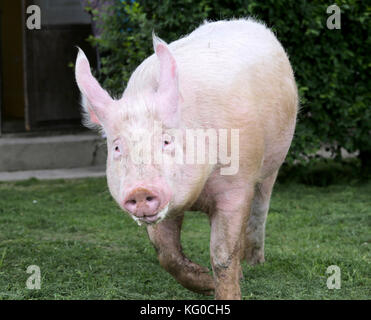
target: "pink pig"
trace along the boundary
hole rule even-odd
[[[298,104],[297,89],[292,69],[284,49],[271,31],[262,24],[250,19],[229,20],[203,24],[189,35],[168,45],[157,37],[153,36],[155,54],[145,59],[133,73],[121,98],[114,99],[100,86],[91,73],[89,63],[84,53],[80,49],[76,62],[76,80],[82,94],[85,124],[101,128],[106,133],[108,150],[107,167],[107,179],[111,194],[122,209],[127,212],[139,223],[145,223],[149,237],[155,248],[161,265],[183,286],[196,292],[215,295],[216,299],[241,299],[239,281],[242,275],[240,261],[245,259],[249,265],[264,262],[264,247],[265,225],[272,190],[278,171],[286,156],[294,133]],[[186,258],[182,252],[180,241],[181,228],[184,214],[186,210],[199,210],[208,214],[211,227],[210,251],[213,276],[204,268]],[[219,154],[215,161],[172,161],[176,152],[181,155],[188,152],[188,140],[174,138],[176,130],[182,139],[187,136],[189,131],[197,129],[201,132],[208,132],[206,142],[208,149],[205,159],[215,153],[210,143],[213,132],[220,133],[224,130],[238,132],[238,137],[233,146],[217,140],[217,152],[226,154],[237,151],[237,166],[232,170]],[[150,147],[149,158],[133,161],[133,149],[141,154]],[[153,162],[153,154],[161,151],[162,162]],[[156,123],[161,125],[162,130],[160,134],[155,133]],[[137,132],[146,132],[146,138],[138,138]]]

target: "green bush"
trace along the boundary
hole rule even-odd
[[[360,162],[358,158],[344,160],[340,163],[330,159],[319,158],[317,159],[313,159],[309,163],[303,164],[295,164],[295,165],[286,163],[281,167],[278,178],[279,183],[294,182],[312,186],[325,187],[332,185],[359,185],[367,181],[370,177],[362,174],[360,166]]]
[[[165,41],[170,42],[192,31],[206,19],[215,20],[251,16],[263,21],[274,31],[288,53],[295,73],[300,95],[301,105],[295,137],[287,161],[307,159],[323,144],[327,144],[338,160],[340,159],[340,146],[351,152],[359,150],[364,166],[371,156],[370,71],[371,63],[369,58],[371,50],[369,33],[371,8],[365,1],[349,0],[335,1],[341,10],[341,29],[330,30],[325,26],[329,15],[325,12],[330,2],[301,0],[297,1],[271,0],[264,1],[230,0],[173,0],[157,1],[139,0],[134,2],[117,0],[111,8],[111,12],[99,16],[103,23],[103,32],[100,38],[89,38],[93,45],[97,46],[102,56],[100,75],[103,86],[116,95],[122,92],[131,74],[144,58],[153,53],[151,34],[153,29]]]

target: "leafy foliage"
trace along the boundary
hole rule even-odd
[[[340,160],[340,147],[345,148],[348,152],[360,151],[360,155],[370,155],[371,149],[370,76],[370,63],[371,41],[369,36],[371,7],[364,1],[350,0],[339,0],[335,2],[341,8],[341,29],[327,29],[326,22],[330,15],[326,11],[329,3],[318,0],[309,2],[305,0],[294,1],[282,0],[251,1],[247,0],[167,0],[159,2],[146,0],[130,1],[116,0],[108,13],[98,13],[103,25],[103,34],[98,38],[90,37],[91,44],[97,46],[102,56],[100,76],[104,86],[115,95],[120,94],[134,69],[140,64],[142,60],[153,53],[151,35],[153,29],[168,43],[192,31],[205,20],[216,20],[252,16],[265,22],[276,34],[288,53],[295,73],[300,95],[301,106],[296,133],[288,158],[289,162],[310,158],[324,143]]]

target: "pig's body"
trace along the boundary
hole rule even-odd
[[[166,127],[216,129],[239,129],[239,171],[232,175],[220,175],[221,163],[196,165],[186,164],[172,168],[183,173],[176,179],[164,169],[160,174],[151,166],[141,167],[140,178],[129,169],[126,173],[126,182],[116,182],[119,164],[110,161],[110,148],[112,144],[108,138],[109,152],[107,166],[107,175],[111,193],[120,205],[122,201],[120,194],[125,193],[124,197],[136,205],[143,198],[133,197],[132,193],[152,188],[160,178],[173,192],[170,201],[161,199],[156,207],[165,208],[160,203],[167,202],[166,219],[157,224],[149,224],[147,228],[149,236],[157,251],[161,265],[186,287],[195,291],[209,293],[215,289],[217,299],[241,298],[238,281],[241,274],[240,260],[244,258],[252,264],[264,261],[264,230],[271,192],[278,171],[288,151],[294,131],[297,111],[297,91],[292,70],[284,50],[271,31],[261,24],[250,20],[211,22],[203,25],[188,36],[163,47],[161,42],[155,39],[156,53],[144,61],[133,74],[121,99],[111,103],[121,110],[121,119],[128,119],[125,125],[105,125],[105,121],[114,123],[109,116],[99,117],[108,135],[118,136],[119,132],[149,126],[151,108],[157,108]],[[183,255],[180,244],[180,232],[184,210],[202,210],[209,214],[211,226],[211,242],[210,247],[214,278],[210,276],[205,269],[190,261]],[[168,103],[170,109],[176,104],[177,108],[170,114],[160,108]],[[77,80],[81,90],[82,86],[77,73]],[[179,122],[173,115],[180,113]],[[155,106],[147,103],[153,100]],[[136,101],[135,107],[130,101]]]
[[[297,90],[291,66],[284,50],[272,32],[263,25],[252,20],[237,20],[233,21],[222,21],[204,24],[186,37],[169,44],[178,66],[180,92],[184,100],[181,113],[184,125],[189,128],[238,128],[245,131],[245,137],[240,164],[258,166],[257,179],[261,180],[269,176],[279,168],[283,161],[290,145],[294,130],[297,110]],[[158,61],[156,55],[152,55],[143,62],[133,74],[124,95],[129,95],[138,91],[145,91],[156,86],[158,75]],[[256,158],[264,158],[264,165],[257,164]]]

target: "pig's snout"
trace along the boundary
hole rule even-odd
[[[154,216],[158,213],[159,209],[165,205],[165,199],[158,193],[156,193],[145,188],[137,188],[132,191],[129,194],[124,200],[124,208],[130,213],[139,218],[144,218]]]

